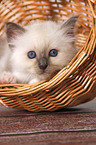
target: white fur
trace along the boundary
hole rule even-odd
[[[6,40],[2,38],[0,38],[0,83],[3,83],[3,77],[5,73],[5,70],[7,73],[8,69],[10,72],[10,66],[9,61],[10,53],[11,53]],[[3,74],[3,72],[4,72],[4,73]]]
[[[46,21],[44,22],[38,22],[26,27],[26,31],[27,30],[24,34],[17,36],[18,37],[11,42],[11,43],[16,46],[12,49],[12,53],[10,56],[10,62],[12,70],[12,74],[16,79],[16,83],[32,83],[40,81],[45,79],[49,79],[52,75],[52,74],[61,69],[68,64],[77,52],[73,44],[74,38],[70,37],[65,34],[64,33],[65,29],[61,30],[61,25],[51,21]],[[44,73],[42,73],[42,72],[38,66],[37,61],[40,55],[44,50],[46,54],[46,58],[47,56],[49,60],[49,64]],[[49,57],[49,51],[52,49],[57,49],[58,51],[58,55],[55,57]],[[37,57],[33,59],[29,59],[27,55],[28,52],[31,51],[31,50],[36,52]],[[0,63],[4,62],[2,56],[2,61],[1,59]],[[5,68],[1,69],[4,70]],[[3,67],[5,65],[4,63]]]

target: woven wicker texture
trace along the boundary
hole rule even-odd
[[[49,19],[62,22],[72,15],[80,14],[78,22],[79,23],[78,28],[79,26],[76,43],[76,47],[80,47],[80,50],[70,63],[64,68],[55,76],[49,81],[44,81],[30,85],[28,84],[0,84],[0,101],[1,105],[8,107],[12,107],[18,109],[24,109],[37,112],[42,110],[49,111],[53,111],[60,108],[65,107],[73,106],[92,100],[96,95],[96,1],[94,0],[25,0],[0,0],[0,35],[4,36],[5,28],[5,22],[13,22],[21,24],[22,26],[27,25],[34,22],[34,21],[49,20]]]

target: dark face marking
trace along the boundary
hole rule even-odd
[[[48,65],[48,59],[43,52],[40,56],[40,58],[38,60],[38,65],[40,69],[44,71],[47,67]]]

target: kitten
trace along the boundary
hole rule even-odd
[[[9,57],[11,67],[10,72],[4,72],[1,78],[1,82],[4,83],[27,83],[31,84],[35,82],[38,82],[42,80],[46,80],[50,78],[65,66],[70,62],[77,52],[77,50],[74,46],[75,37],[74,34],[74,27],[76,22],[78,18],[78,16],[74,16],[65,21],[63,25],[57,23],[52,21],[36,22],[31,25],[24,28],[16,24],[9,22],[7,25],[6,31],[8,43],[10,50],[10,59]]]
[[[7,72],[10,70],[9,58],[10,54],[10,49],[8,47],[7,39],[6,41],[4,38],[0,37],[0,83],[4,83],[8,82],[8,84],[11,80],[12,78],[16,79],[13,77],[11,77],[11,73]],[[12,81],[13,83],[13,80]]]

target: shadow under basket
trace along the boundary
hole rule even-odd
[[[76,47],[80,48],[79,52],[76,55],[70,63],[65,67],[56,75],[48,81],[44,81],[30,85],[28,84],[0,84],[0,104],[6,107],[37,112],[42,111],[53,111],[62,108],[67,107],[71,107],[91,100],[96,97],[96,1],[94,0],[0,0],[0,35],[4,37],[5,27],[5,22],[9,22],[7,21],[18,23],[23,26],[28,25],[34,22],[34,21],[51,20],[57,21],[61,23],[69,17],[75,15],[80,15],[78,22],[78,32],[76,35],[76,44],[75,42]]]

